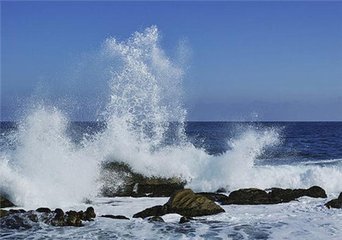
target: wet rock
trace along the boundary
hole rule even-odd
[[[101,217],[115,219],[129,220],[129,218],[125,217],[127,216],[119,215],[101,215]]]
[[[181,224],[189,222],[194,219],[190,217],[188,217],[182,216],[180,219],[179,223]]]
[[[51,211],[52,210],[46,207],[39,207],[41,208],[37,208],[36,211],[42,213],[50,213]]]
[[[65,226],[74,226],[78,227],[82,226],[82,222],[80,214],[78,212],[71,210],[67,212],[66,211]]]
[[[64,211],[62,209],[58,208],[57,207],[54,211],[54,215],[55,214],[50,223],[53,226],[63,226],[65,225],[64,216]]]
[[[9,200],[7,196],[3,195],[0,195],[0,208],[14,207],[15,205]]]
[[[85,212],[84,215],[85,216],[81,219],[87,221],[92,221],[94,217],[95,218],[96,216],[95,211],[93,207],[88,207]]]
[[[223,194],[218,193],[204,192],[199,192],[201,193],[196,193],[198,194],[206,197],[212,201],[218,202],[220,203],[228,200],[228,196],[227,196]]]
[[[0,218],[5,217],[9,214],[9,211],[0,209]]]
[[[241,189],[231,192],[228,197],[222,201],[220,202],[223,204],[238,204],[242,205],[253,204],[266,204],[270,202],[269,199],[269,195],[264,191],[259,189],[253,188],[248,188],[246,189]]]
[[[341,209],[342,207],[342,191],[337,199],[335,199],[331,200],[325,204],[326,207],[330,209],[331,208],[337,208]]]
[[[147,219],[149,220],[147,221],[152,222],[165,222],[162,217],[158,216],[154,216]]]
[[[169,200],[166,204],[169,213],[177,213],[184,216],[191,217],[209,215],[217,214],[225,211],[213,201],[202,195],[196,194],[190,189],[185,189],[176,192],[171,196]]]
[[[149,208],[146,209],[133,215],[133,218],[144,218],[154,216],[162,216],[168,213],[169,213],[168,210],[167,206],[163,205],[159,205]]]
[[[327,198],[327,195],[324,189],[318,186],[314,186],[312,187],[311,187],[303,192],[306,194],[303,196],[307,196],[315,198]]]
[[[186,182],[176,177],[172,178],[150,177],[146,177],[141,174],[134,172],[129,165],[121,162],[108,162],[103,165],[103,174],[102,174],[104,185],[103,183],[102,194],[107,197],[122,196],[145,197],[145,196],[152,197],[168,197],[176,191],[184,188]],[[118,184],[119,181],[122,184]]]
[[[21,213],[25,213],[26,211],[23,209],[10,209],[9,212],[11,214]]]
[[[327,196],[323,188],[316,186],[314,186],[308,189],[291,189],[273,188],[269,189],[268,193],[265,191],[260,189],[252,188],[241,189],[234,191],[229,194],[228,198],[222,198],[217,201],[224,205],[227,204],[253,205],[262,204],[271,204],[284,203],[292,201],[304,196],[307,196],[317,198],[326,198]]]

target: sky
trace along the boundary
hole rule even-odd
[[[17,2],[1,1],[1,120],[17,120],[19,113],[37,98],[45,98],[72,112],[71,116],[72,120],[94,120],[102,93],[106,87],[105,76],[101,76],[101,67],[85,67],[107,37],[113,36],[118,39],[125,40],[135,31],[140,31],[152,25],[156,25],[162,34],[161,45],[167,54],[172,57],[180,43],[184,43],[189,52],[184,79],[184,101],[188,114],[187,119],[193,121],[342,121],[342,2],[267,2],[112,2],[79,1],[71,2]]]

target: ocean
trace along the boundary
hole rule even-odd
[[[329,200],[337,197],[342,190],[342,122],[187,122],[187,112],[184,106],[182,84],[184,73],[181,62],[172,61],[160,46],[158,29],[153,26],[141,32],[136,32],[127,41],[119,41],[114,38],[106,39],[100,54],[108,65],[108,96],[104,93],[103,108],[98,110],[98,120],[93,122],[72,122],[67,110],[43,99],[25,107],[15,122],[1,122],[0,149],[0,192],[4,193],[20,208],[28,210],[40,207],[59,208],[66,210],[83,210],[89,206],[93,206],[97,215],[109,214],[127,216],[131,220],[115,220],[98,217],[81,227],[53,227],[40,222],[32,224],[32,228],[24,230],[0,228],[0,239],[342,239],[342,211],[338,209],[328,209],[323,205]],[[228,193],[239,188],[307,188],[317,185],[325,189],[329,199],[303,197],[293,202],[271,205],[223,205],[225,212],[216,215],[199,217],[189,223],[179,224],[180,214],[163,215],[164,223],[131,218],[134,214],[146,208],[166,203],[168,198],[103,197],[100,190],[103,184],[102,162],[121,161],[130,166],[132,170],[148,177],[177,177],[187,181],[186,187],[198,192],[207,191],[213,192],[223,187]],[[121,185],[123,180],[120,175],[112,181],[113,185]]]

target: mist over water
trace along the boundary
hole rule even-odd
[[[68,205],[96,196],[101,185],[99,180],[100,164],[104,161],[121,161],[127,163],[136,171],[148,176],[181,177],[187,180],[189,187],[199,191],[214,191],[223,186],[231,190],[243,187],[307,187],[313,185],[320,185],[328,191],[341,191],[337,181],[342,178],[341,166],[330,167],[295,165],[291,166],[257,165],[255,160],[269,147],[281,144],[279,130],[274,128],[257,128],[249,127],[235,138],[228,140],[229,150],[219,155],[210,155],[202,148],[196,147],[187,139],[184,126],[186,115],[182,100],[182,82],[184,70],[168,57],[160,46],[158,29],[153,26],[141,32],[135,32],[126,42],[112,38],[106,39],[102,50],[106,58],[112,59],[114,65],[110,70],[108,84],[111,93],[104,112],[98,117],[105,123],[104,129],[92,135],[87,135],[77,144],[70,139],[67,130],[70,123],[62,109],[38,103],[19,123],[18,130],[10,135],[16,148],[2,151],[0,162],[0,190],[9,194],[16,203],[25,207],[46,205],[52,207]]]

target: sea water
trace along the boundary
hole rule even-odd
[[[272,187],[305,188],[318,184],[326,190],[329,198],[336,197],[342,190],[342,123],[326,122],[187,122],[183,102],[182,81],[185,74],[179,62],[169,58],[160,46],[160,39],[157,27],[153,26],[141,32],[134,33],[128,40],[122,41],[112,38],[105,40],[100,55],[110,63],[107,71],[110,94],[105,100],[105,107],[95,122],[72,122],[64,110],[40,101],[24,111],[18,122],[1,122],[0,152],[0,190],[5,193],[19,206],[28,210],[43,206],[52,208],[59,207],[66,209],[84,209],[87,205],[83,203],[86,199],[91,200],[97,214],[123,214],[130,218],[137,212],[149,207],[167,202],[167,198],[104,198],[100,196],[101,182],[101,163],[108,161],[119,161],[129,164],[133,170],[147,176],[180,177],[187,181],[187,186],[195,191],[215,191],[219,188],[224,188],[228,191],[246,187],[256,187],[264,189]],[[38,224],[28,231],[1,229],[0,237],[4,239],[86,238],[91,239],[159,239],[163,238],[176,239],[298,239],[341,239],[342,211],[324,208],[325,199],[302,198],[297,201],[284,204],[261,206],[223,206],[227,212],[212,216],[198,218],[193,222],[182,225],[178,224],[180,216],[173,214],[165,216],[166,223],[151,223],[142,219],[118,220],[98,218],[81,228],[67,227],[59,228]]]

